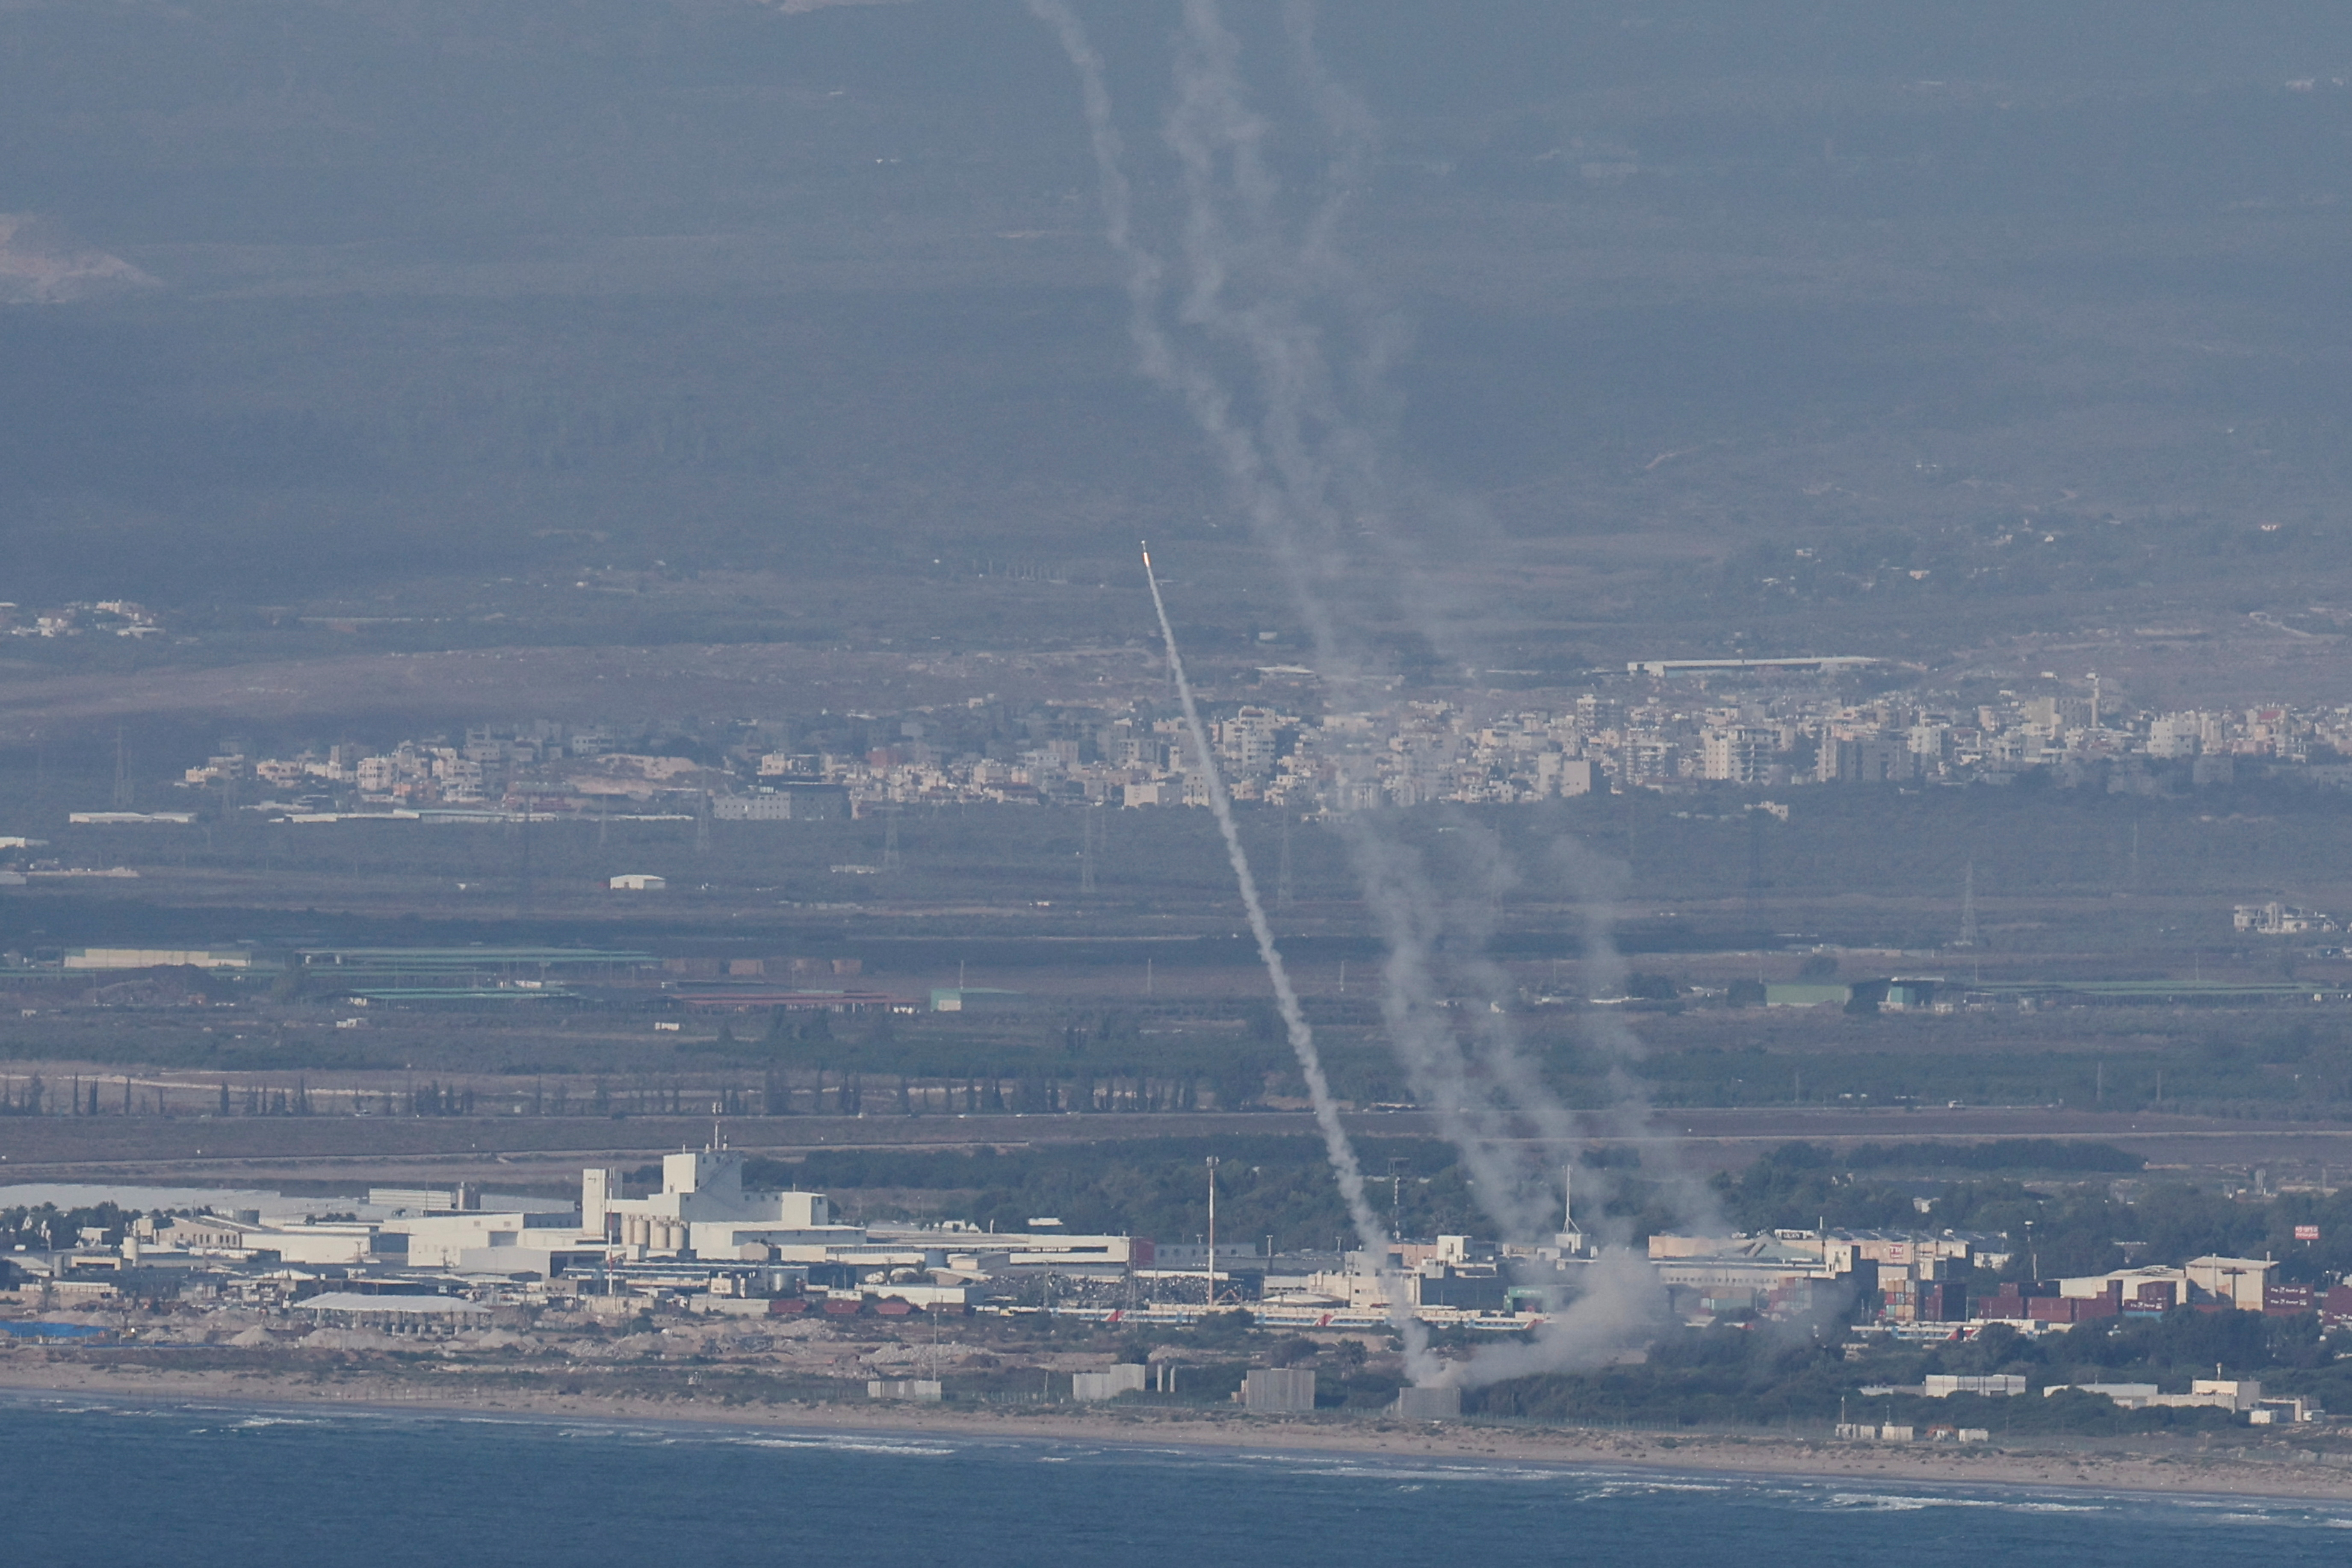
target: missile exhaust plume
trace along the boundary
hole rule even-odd
[[[1392,1321],[1406,1342],[1408,1366],[1417,1380],[1432,1370],[1424,1330],[1403,1298],[1402,1282],[1386,1265],[1390,1236],[1370,1207],[1360,1163],[1340,1118],[1315,1039],[1271,929],[1204,725],[1181,656],[1147,544],[1141,548],[1142,563],[1186,723],[1206,782],[1212,810],[1222,836],[1259,955],[1275,990],[1279,1013],[1308,1091],[1318,1126],[1360,1246],[1380,1263]]]
[[[1181,0],[1171,104],[1161,131],[1175,207],[1166,262],[1145,239],[1102,62],[1069,0],[1028,0],[1029,10],[1052,29],[1077,77],[1109,245],[1122,266],[1139,371],[1182,402],[1226,478],[1235,503],[1287,585],[1333,701],[1359,700],[1378,689],[1381,638],[1403,626],[1455,658],[1462,614],[1406,524],[1437,522],[1455,556],[1486,527],[1473,513],[1422,489],[1390,459],[1397,402],[1381,384],[1402,334],[1335,243],[1339,217],[1371,163],[1371,117],[1320,66],[1307,0],[1284,0],[1293,71],[1331,156],[1302,218],[1269,150],[1275,129],[1248,105],[1240,40],[1225,26],[1216,0]],[[1541,1245],[1556,1228],[1556,1169],[1586,1138],[1518,1037],[1512,975],[1486,954],[1496,899],[1517,879],[1497,834],[1460,813],[1450,843],[1415,844],[1400,819],[1352,799],[1333,818],[1387,951],[1380,1003],[1385,1031],[1414,1096],[1458,1152],[1476,1199],[1506,1241]],[[1449,1363],[1423,1349],[1412,1358],[1414,1381],[1465,1384],[1600,1363],[1656,1325],[1664,1300],[1645,1259],[1614,1251],[1581,1270],[1584,1297],[1511,1352]],[[1255,903],[1255,890],[1153,576],[1153,596],[1224,838],[1278,994],[1296,1005]],[[1608,894],[1598,864],[1566,840],[1548,871],[1567,880],[1587,918],[1587,971],[1603,984],[1621,966],[1607,931]],[[1619,1135],[1654,1136],[1632,1072],[1642,1046],[1621,1024],[1587,1019],[1587,1034],[1622,1100],[1603,1122]],[[1318,1112],[1361,1232],[1361,1177],[1318,1096]],[[1712,1206],[1695,1183],[1669,1178],[1664,1189],[1703,1225]],[[1285,1008],[1295,1047],[1314,1047],[1302,1016]],[[1599,1211],[1594,1228],[1626,1240],[1625,1227]]]

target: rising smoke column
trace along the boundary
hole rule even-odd
[[[1394,510],[1445,512],[1458,537],[1469,519],[1415,489],[1383,456],[1394,405],[1381,381],[1403,336],[1340,256],[1333,236],[1371,142],[1369,115],[1321,69],[1302,0],[1285,7],[1296,74],[1334,152],[1323,175],[1326,193],[1292,236],[1283,217],[1284,186],[1265,153],[1271,129],[1247,105],[1238,46],[1213,0],[1184,0],[1175,65],[1176,100],[1163,129],[1183,205],[1175,242],[1180,278],[1137,236],[1134,198],[1100,61],[1066,0],[1029,0],[1031,10],[1053,28],[1077,73],[1110,244],[1125,265],[1131,332],[1144,374],[1179,395],[1209,442],[1257,537],[1269,548],[1315,640],[1318,668],[1335,695],[1370,690],[1373,629],[1402,621],[1442,649],[1453,643],[1452,622]],[[1549,1157],[1531,1159],[1528,1133],[1556,1149],[1574,1149],[1580,1131],[1521,1047],[1507,1007],[1515,991],[1501,966],[1481,957],[1491,900],[1446,898],[1423,854],[1378,812],[1342,816],[1341,835],[1389,952],[1381,998],[1384,1025],[1414,1092],[1463,1157],[1479,1202],[1507,1240],[1540,1241],[1553,1229]],[[1593,1270],[1592,1290],[1504,1370],[1487,1354],[1444,1374],[1460,1382],[1592,1362],[1652,1325],[1660,1304],[1654,1273],[1629,1258]],[[1622,1026],[1605,1026],[1591,1038],[1625,1083],[1639,1044]],[[1464,820],[1458,843],[1480,845],[1490,888],[1511,875],[1490,830]],[[1392,603],[1367,605],[1355,562],[1367,553],[1378,561]],[[1587,951],[1601,970],[1614,958],[1601,918]],[[1465,1027],[1452,1002],[1465,992],[1475,1008]],[[1588,879],[1577,879],[1586,910],[1600,911]],[[1640,1111],[1628,1109],[1619,1123],[1646,1131]],[[1353,349],[1335,367],[1332,346]]]
[[[1141,552],[1148,583],[1184,716],[1207,785],[1212,810],[1220,829],[1259,954],[1273,985],[1288,1039],[1307,1085],[1317,1122],[1360,1246],[1381,1263],[1392,1321],[1406,1343],[1408,1368],[1417,1381],[1432,1370],[1424,1329],[1403,1299],[1402,1283],[1385,1265],[1391,1238],[1369,1205],[1360,1163],[1340,1118],[1309,1026],[1272,931],[1233,814],[1231,804],[1179,651],[1147,546]]]
[[[1212,0],[1186,0],[1167,140],[1178,161],[1185,203],[1180,249],[1185,264],[1178,319],[1249,365],[1259,415],[1253,435],[1260,463],[1234,471],[1258,517],[1272,521],[1279,552],[1309,566],[1296,587],[1309,600],[1352,598],[1333,564],[1348,552],[1341,540],[1371,545],[1398,585],[1394,610],[1442,650],[1454,641],[1454,618],[1428,586],[1434,581],[1393,516],[1400,504],[1434,504],[1383,458],[1394,406],[1380,383],[1402,335],[1333,242],[1339,210],[1370,156],[1370,117],[1320,68],[1304,0],[1285,7],[1294,65],[1335,152],[1325,177],[1327,191],[1286,244],[1265,122],[1245,103],[1236,42]],[[1468,898],[1445,898],[1422,853],[1381,814],[1349,814],[1339,826],[1389,952],[1381,999],[1384,1024],[1415,1092],[1464,1157],[1482,1206],[1507,1239],[1539,1242],[1554,1229],[1549,1161],[1528,1162],[1527,1132],[1560,1150],[1577,1146],[1580,1130],[1523,1050],[1508,1008],[1516,989],[1501,967],[1484,958],[1495,894],[1510,874],[1491,830],[1456,814],[1455,845],[1486,852],[1483,884]],[[1363,681],[1362,633],[1337,613],[1318,615],[1319,668],[1343,684]],[[1640,1043],[1614,1023],[1591,1037],[1623,1089]],[[1613,958],[1605,920],[1588,920],[1588,954]],[[1335,366],[1330,348],[1356,342],[1352,362]],[[1446,521],[1457,539],[1466,520],[1451,507]],[[1465,993],[1473,1005],[1465,1016],[1450,1003]],[[1549,1348],[1580,1359],[1582,1352],[1564,1342]],[[1644,1116],[1617,1117],[1633,1132]]]

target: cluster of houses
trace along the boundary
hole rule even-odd
[[[1304,700],[1220,704],[1210,729],[1218,767],[1236,797],[1318,814],[1443,802],[1509,805],[1637,787],[1667,789],[1713,783],[1776,787],[2013,779],[2031,769],[2129,793],[2233,783],[2240,767],[2282,770],[2315,784],[2352,784],[2352,705],[2314,710],[2282,705],[2176,711],[2137,710],[2054,681],[1976,701],[1922,690],[1855,699],[1828,679],[1786,679],[1864,660],[1652,662],[1538,707],[1496,694],[1407,700],[1360,711],[1316,711]],[[1139,807],[1206,805],[1208,781],[1181,719],[1150,703],[1048,706],[984,740],[930,713],[858,716],[870,743],[858,750],[782,750],[745,738],[715,761],[631,752],[604,728],[543,721],[404,742],[381,752],[341,745],[279,758],[225,752],[184,772],[184,786],[221,791],[242,806],[306,819],[415,812],[656,812],[750,820],[798,820],[896,804],[1059,804]]]

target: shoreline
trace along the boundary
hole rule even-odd
[[[999,1407],[977,1409],[846,1404],[726,1405],[687,1397],[612,1397],[457,1387],[416,1392],[401,1381],[362,1374],[340,1384],[261,1373],[121,1372],[64,1362],[30,1365],[0,1363],[0,1395],[87,1397],[115,1403],[189,1402],[361,1413],[506,1415],[526,1420],[686,1426],[714,1432],[752,1429],[814,1434],[884,1434],[1026,1441],[1076,1441],[1136,1447],[1186,1447],[1210,1451],[1275,1450],[1645,1472],[1930,1485],[1958,1488],[2023,1487],[2128,1494],[2151,1492],[2284,1500],[2352,1501],[2352,1468],[2304,1460],[2205,1453],[2076,1453],[1991,1446],[1849,1445],[1767,1435],[1617,1433],[1570,1427],[1510,1427],[1381,1420],[1339,1423],[1189,1411]]]

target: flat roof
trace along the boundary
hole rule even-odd
[[[659,962],[655,954],[644,952],[547,947],[306,947],[296,950],[306,963],[376,966],[401,965],[475,966],[488,964],[574,964],[648,963]]]
[[[1637,660],[1628,662],[1627,673],[1664,677],[1675,674],[1722,670],[1787,668],[1831,668],[1861,667],[1883,662],[1878,658],[1864,656],[1823,656],[1752,658],[1713,658]]]
[[[912,1005],[888,993],[859,991],[818,991],[748,988],[740,990],[702,989],[674,992],[689,1009],[769,1007],[795,1008],[835,1008]]]
[[[353,999],[373,1002],[501,1002],[513,1003],[575,998],[576,994],[559,987],[520,990],[486,986],[480,987],[374,987],[353,989],[341,994]]]
[[[359,1314],[402,1315],[490,1316],[491,1309],[461,1299],[444,1296],[362,1294],[352,1292],[327,1292],[294,1303],[300,1310],[331,1310]]]

